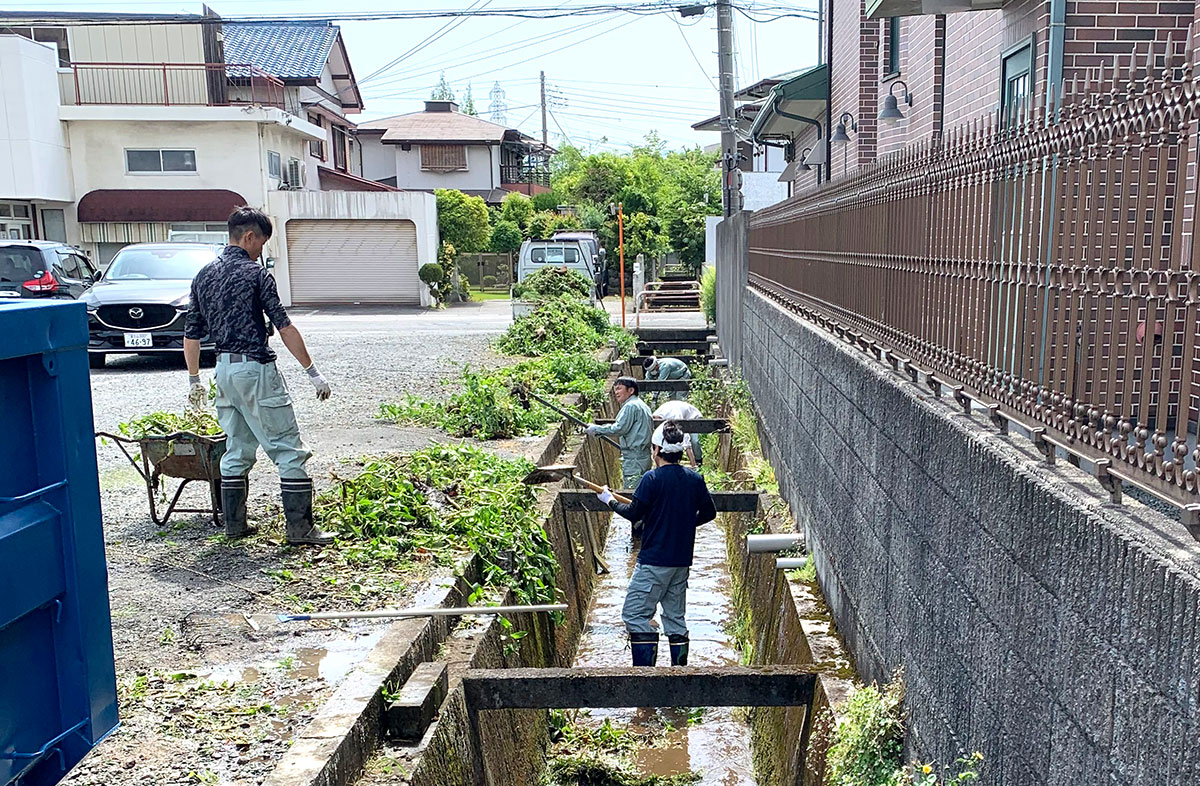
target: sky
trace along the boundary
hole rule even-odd
[[[717,143],[717,133],[692,131],[691,124],[718,113],[715,12],[710,8],[704,16],[685,19],[674,13],[644,16],[625,13],[546,20],[501,18],[439,19],[339,22],[366,105],[364,112],[351,118],[359,121],[420,110],[443,72],[460,103],[469,85],[478,115],[489,119],[493,87],[500,86],[507,124],[540,137],[539,71],[545,70],[549,107],[548,130],[551,145],[567,142],[587,150],[626,150],[654,130],[672,149]],[[741,87],[763,78],[810,66],[817,62],[817,22],[793,17],[758,23],[734,13],[736,84]],[[594,0],[393,0],[386,5],[355,0],[214,0],[208,4],[220,15],[330,14],[385,10],[490,8],[596,4]],[[0,0],[6,10],[175,12],[199,12],[200,4],[139,0],[124,3],[51,1],[11,5]],[[817,0],[787,0],[786,5],[815,10]]]

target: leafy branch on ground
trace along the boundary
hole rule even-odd
[[[598,349],[612,342],[616,343],[620,353],[625,356],[632,355],[636,347],[636,339],[631,333],[611,323],[605,310],[566,296],[561,296],[543,301],[531,312],[518,318],[496,342],[495,347],[505,354],[533,357],[558,352],[584,352]]]
[[[601,403],[604,395],[604,382],[609,366],[586,353],[555,353],[487,373],[477,373],[464,368],[461,389],[443,403],[431,401],[409,394],[400,403],[382,403],[378,417],[386,421],[440,428],[455,436],[493,439],[544,433],[548,425],[558,419],[556,415],[529,396],[528,391],[545,396],[577,394],[585,406],[592,407]]]
[[[592,284],[587,277],[577,271],[564,267],[545,267],[530,275],[526,279],[515,284],[512,292],[514,299],[537,300],[559,297],[564,295],[584,300],[591,296]]]
[[[521,480],[535,467],[526,459],[505,459],[470,445],[435,445],[408,455],[369,459],[356,477],[339,481],[334,488],[318,497],[316,508],[322,525],[337,533],[336,551],[348,563],[375,567],[401,561],[418,551],[447,566],[475,551],[482,561],[484,585],[510,587],[520,603],[548,603],[556,601],[555,576],[556,562],[538,513],[535,491]]]

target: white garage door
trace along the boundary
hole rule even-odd
[[[298,304],[341,303],[381,303],[418,305],[420,301],[416,228],[412,221],[324,220],[292,220],[287,222],[288,264],[292,302]]]

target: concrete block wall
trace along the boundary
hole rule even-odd
[[[1112,784],[1168,786],[1200,783],[1200,636],[1196,631],[1200,600],[1200,549],[1179,524],[1143,507],[1109,505],[1096,483],[1071,466],[1047,467],[1021,438],[999,435],[981,416],[967,416],[750,289],[745,289],[741,365],[764,422],[764,445],[813,554],[825,598],[864,679],[885,680],[904,667],[912,757],[948,762],[965,750],[986,754],[985,785]]]

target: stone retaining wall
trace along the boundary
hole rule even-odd
[[[883,681],[903,666],[912,755],[945,763],[964,751],[981,750],[986,756],[983,784],[1142,784],[1158,786],[1200,784],[1200,638],[1195,632],[1200,601],[1200,549],[1180,524],[1136,503],[1114,507],[1093,480],[1070,465],[1047,466],[1027,442],[997,433],[981,415],[969,416],[783,309],[754,290],[744,289],[742,366],[764,425],[763,445],[815,559],[820,586],[863,677]],[[788,647],[797,646],[794,631],[780,633]]]

